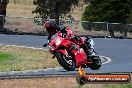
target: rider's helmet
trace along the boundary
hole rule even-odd
[[[45,25],[45,27],[47,31],[50,35],[55,35],[53,34],[57,33],[58,29],[57,23],[55,19],[50,19],[46,21],[44,27]]]

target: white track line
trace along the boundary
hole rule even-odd
[[[106,64],[111,62],[112,61],[111,58],[104,56],[100,56],[102,59],[102,57],[106,59],[107,59],[107,61],[101,64]]]
[[[10,45],[0,44],[0,46],[4,46],[11,47],[9,46],[13,47],[22,48],[32,49],[37,50],[35,49],[46,50],[48,49],[40,48],[30,47],[24,46],[12,45]]]

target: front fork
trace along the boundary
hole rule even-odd
[[[60,52],[64,55],[68,57],[69,56],[67,50],[65,49],[61,49],[63,50],[59,50],[56,52]],[[53,53],[52,59],[53,57],[53,60],[56,56],[56,53]]]

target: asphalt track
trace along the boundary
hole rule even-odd
[[[85,69],[87,73],[108,73],[123,72],[127,73],[128,72],[132,72],[132,40],[130,39],[123,39],[105,38],[94,38],[95,46],[96,51],[97,51],[100,56],[105,56],[111,58],[111,62],[102,65],[102,67],[98,70],[94,71],[88,68]],[[6,35],[0,34],[0,44],[5,45],[11,45],[24,46],[28,47],[43,48],[43,46],[42,45],[47,41],[45,37],[46,36],[37,36],[19,35]],[[18,72],[2,72],[0,73],[0,77],[2,77],[7,76],[7,75],[11,77],[16,76],[41,76],[39,77],[43,76],[60,75],[73,75],[77,73],[78,72],[76,68],[76,71],[71,71],[69,72],[60,67],[55,67],[57,68],[40,69],[30,71]]]

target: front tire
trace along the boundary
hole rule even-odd
[[[99,56],[94,56],[90,59],[92,59],[92,64],[88,67],[91,68],[93,70],[98,70],[101,66],[101,60]]]
[[[69,58],[62,54],[63,53],[58,52],[57,54],[56,52],[56,57],[59,63],[62,67],[68,71],[74,71],[75,69],[75,63],[72,58]],[[69,65],[68,61],[71,61]]]

